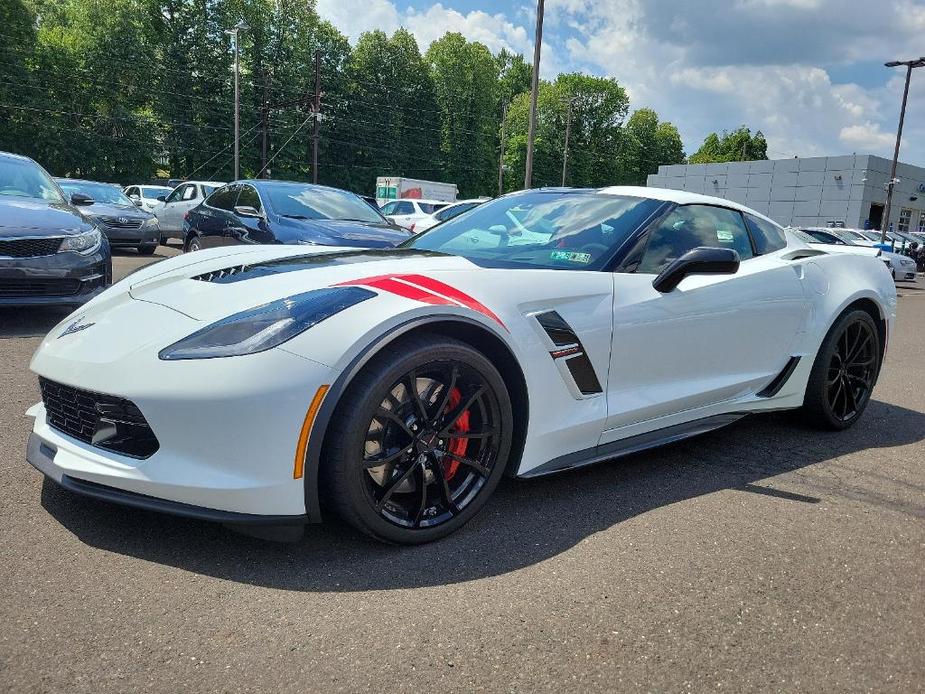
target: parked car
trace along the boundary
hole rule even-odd
[[[229,184],[215,191],[202,203],[187,213],[184,225],[184,249],[190,251],[219,246],[241,244],[293,244],[360,247],[392,247],[410,237],[405,230],[389,221],[354,193],[330,187],[294,182],[259,180],[244,180]]]
[[[64,193],[44,169],[27,157],[0,152],[0,305],[79,305],[89,300],[111,283],[112,274],[110,248],[106,238],[91,220],[84,217],[68,201]]]
[[[41,384],[42,401],[28,410],[35,422],[25,451],[28,462],[68,491],[134,507],[235,524],[262,524],[294,536],[303,524],[336,514],[366,534],[391,543],[416,544],[443,538],[477,516],[504,476],[529,478],[603,461],[718,429],[750,413],[800,409],[801,423],[829,430],[847,430],[863,416],[877,382],[887,340],[896,327],[896,287],[877,258],[863,255],[832,255],[810,248],[757,212],[729,200],[666,189],[618,186],[596,190],[535,189],[501,197],[387,250],[276,246],[218,248],[141,269],[81,315],[52,329],[30,363]],[[499,521],[480,523],[473,544],[481,547],[497,538]],[[584,524],[581,495],[568,494],[577,523]],[[533,506],[546,502],[539,494],[509,495]],[[726,435],[737,443],[750,432],[741,428]],[[80,419],[68,416],[70,403],[77,403]],[[78,340],[66,333],[89,324]],[[669,482],[684,486],[682,469]]]
[[[384,216],[396,224],[411,231],[416,231],[416,225],[437,211],[452,203],[434,200],[401,199],[389,201],[380,207],[381,211]]]
[[[800,239],[811,245],[825,246],[834,252],[842,252],[857,253],[870,250],[870,254],[880,258],[886,265],[895,281],[916,281],[916,264],[914,260],[902,254],[880,249],[879,244],[859,242],[855,242],[854,237],[843,229],[819,228],[802,228],[793,230]]]
[[[134,248],[142,255],[152,255],[157,248],[160,236],[157,218],[151,213],[135,206],[131,200],[116,186],[111,184],[68,178],[57,178],[56,181],[68,196],[71,203],[87,218],[93,220],[99,229],[105,234],[113,248]]]
[[[479,198],[477,199],[461,200],[443,207],[430,215],[414,223],[413,232],[419,233],[431,228],[436,225],[442,222],[453,218],[488,201],[491,198]]]
[[[154,208],[153,212],[157,216],[160,230],[160,243],[165,244],[168,239],[178,239],[182,241],[184,237],[183,225],[186,213],[198,205],[217,189],[225,185],[225,182],[205,181],[188,181],[180,184],[163,200],[163,204]]]
[[[173,191],[172,187],[165,186],[143,185],[132,185],[124,188],[123,191],[130,200],[137,206],[147,211],[152,212],[157,208],[162,205],[163,199]]]

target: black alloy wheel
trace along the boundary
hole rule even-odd
[[[881,345],[876,325],[870,315],[864,311],[856,310],[843,315],[826,337],[818,354],[809,379],[803,410],[814,424],[830,429],[843,429],[852,425],[861,415],[867,406],[879,373],[881,354]]]
[[[403,355],[396,359],[376,359],[350,388],[338,408],[350,411],[342,419],[335,413],[330,445],[326,445],[326,498],[349,523],[379,539],[400,543],[426,542],[444,536],[461,526],[479,510],[502,477],[510,449],[512,421],[510,399],[499,373],[483,355],[462,342],[432,336],[405,341],[388,353]]]

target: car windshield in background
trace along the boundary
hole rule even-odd
[[[418,202],[418,205],[422,212],[428,214],[432,214],[436,211],[441,209],[447,206],[447,204],[436,204],[432,203]]]
[[[0,196],[31,198],[60,203],[64,201],[58,188],[50,177],[36,163],[26,160],[0,157]]]
[[[359,197],[351,193],[330,188],[308,186],[300,184],[273,184],[261,188],[261,193],[268,199],[273,211],[282,216],[298,219],[320,219],[353,221],[385,224],[386,220],[382,216]]]
[[[533,192],[498,199],[484,204],[459,217],[451,219],[408,241],[402,246],[462,256],[479,265],[493,267],[597,270],[604,266],[619,246],[663,203],[651,199],[591,193],[563,193]]]
[[[202,188],[204,197],[207,197],[213,193],[218,188],[217,186],[203,185]]]
[[[58,178],[58,183],[68,196],[76,193],[80,193],[89,196],[97,203],[110,204],[128,206],[134,206],[131,200],[117,187],[113,185],[102,183],[63,180]]]
[[[140,188],[142,198],[150,200],[155,200],[160,196],[165,196],[170,194],[173,189],[168,187],[143,187]]]

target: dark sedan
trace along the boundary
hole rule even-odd
[[[408,232],[390,222],[357,195],[343,190],[324,186],[282,181],[246,180],[231,183],[217,190],[201,204],[187,213],[184,223],[184,248],[188,251],[233,244],[297,244],[375,248],[393,247],[410,237]]]
[[[80,305],[96,295],[112,282],[110,245],[95,224],[85,218],[67,202],[62,191],[42,167],[27,157],[0,152],[0,306],[41,305]]]
[[[134,248],[142,255],[152,255],[159,244],[160,235],[157,218],[153,214],[138,207],[122,191],[117,185],[69,178],[55,178],[57,182],[67,195],[72,205],[76,206],[83,215],[93,220],[108,239],[112,248]]]

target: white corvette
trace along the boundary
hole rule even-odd
[[[403,248],[377,251],[297,246],[228,247],[172,258],[127,277],[54,328],[39,347],[30,367],[38,374],[44,401],[29,410],[35,421],[28,445],[27,461],[68,490],[116,502],[232,524],[300,529],[329,509],[375,538],[398,543],[428,542],[456,530],[480,510],[504,474],[529,477],[592,463],[714,429],[753,412],[803,407],[805,420],[833,430],[848,427],[862,415],[875,385],[895,316],[896,293],[890,274],[878,258],[829,253],[802,243],[766,218],[730,201],[668,190],[614,186],[600,191],[545,189],[504,196],[408,241]]]

